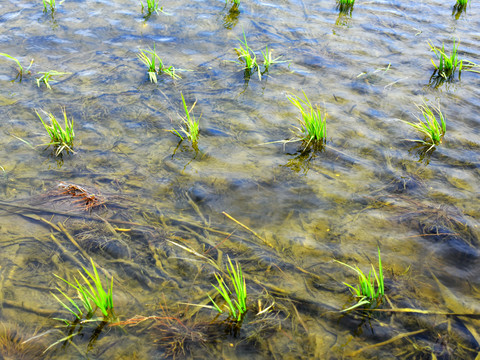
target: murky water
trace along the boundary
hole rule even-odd
[[[42,2],[1,1],[0,6],[0,51],[18,58],[24,68],[34,59],[30,73],[15,81],[16,63],[0,56],[0,147],[0,244],[0,290],[1,304],[0,351],[5,359],[148,359],[157,357],[248,359],[338,358],[475,359],[480,351],[477,317],[444,316],[448,313],[479,314],[479,194],[480,189],[479,74],[463,71],[461,80],[433,87],[429,81],[434,69],[427,40],[450,51],[453,38],[460,40],[459,57],[480,63],[480,5],[474,1],[458,17],[452,16],[453,1],[357,1],[350,15],[339,13],[334,1],[243,1],[237,10],[221,1],[170,2],[163,4],[165,12],[145,20],[136,1],[64,1],[53,14],[43,12]],[[82,266],[89,267],[89,256],[114,283],[116,324],[90,323],[66,327],[54,317],[72,318],[52,296],[57,287],[75,296],[54,274],[72,281]],[[213,310],[195,305],[208,305],[217,268],[225,269],[227,255],[242,265],[249,294],[249,311],[240,327],[234,328]],[[301,143],[277,143],[291,138],[298,114],[285,94],[303,92],[328,111],[327,140],[324,151],[303,151]],[[390,311],[338,313],[355,303],[343,282],[356,283],[355,274],[334,259],[368,270],[371,263],[377,264],[377,245],[381,249],[387,298],[379,308]],[[423,98],[440,105],[448,120],[444,142],[428,154],[408,140],[420,136],[401,120],[414,121]],[[75,153],[56,158],[44,145],[49,140],[34,111],[41,109],[61,115],[61,106],[75,119]],[[259,58],[266,45],[285,62],[273,65],[260,81],[256,74],[246,78],[235,52],[243,31]],[[105,197],[107,206],[86,213],[71,199],[59,199],[57,186],[60,181],[94,189]],[[149,83],[145,66],[136,58],[140,48],[154,47],[165,63],[181,69],[179,81],[160,75],[158,84]],[[180,126],[181,92],[200,120],[198,150],[168,131]],[[51,70],[71,73],[51,80],[52,91],[35,83],[39,72]],[[395,309],[415,309],[430,313],[399,312]],[[273,304],[269,311],[256,314]]]

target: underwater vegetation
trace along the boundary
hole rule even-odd
[[[367,275],[355,265],[355,267],[336,260],[336,262],[345,266],[357,273],[358,277],[358,282],[356,287],[344,282],[345,285],[348,286],[352,294],[357,300],[357,304],[342,311],[348,311],[364,305],[378,305],[384,295],[384,281],[380,250],[378,247],[378,275],[372,263],[371,269]]]
[[[73,127],[74,127],[74,120],[67,118],[66,110],[63,108],[64,125],[64,129],[60,124],[56,118],[53,114],[42,111],[48,118],[50,121],[50,125],[46,123],[37,110],[36,113],[42,123],[47,131],[50,138],[50,143],[45,144],[49,146],[52,145],[56,150],[54,155],[59,156],[65,149],[73,152],[73,142],[75,135]]]
[[[2,321],[0,328],[0,355],[2,359],[9,360],[23,360],[40,359],[43,351],[43,346],[37,342],[31,341],[31,337],[35,337],[36,331],[32,334],[29,334],[27,330],[16,324],[4,323]]]

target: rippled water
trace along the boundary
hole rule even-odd
[[[0,147],[0,229],[2,249],[0,264],[1,315],[0,350],[5,358],[22,358],[83,359],[144,359],[172,355],[171,336],[184,337],[184,351],[175,352],[179,358],[356,358],[475,359],[480,350],[477,318],[441,315],[445,313],[479,313],[479,194],[480,190],[479,74],[462,71],[461,80],[432,87],[430,78],[434,70],[427,41],[450,50],[454,39],[460,40],[459,57],[480,63],[480,6],[474,0],[458,18],[452,15],[453,1],[357,1],[351,14],[339,13],[334,1],[242,1],[237,12],[221,1],[170,2],[162,4],[164,12],[145,20],[136,1],[64,1],[52,15],[43,13],[42,2],[0,2],[0,52],[16,57],[26,69],[33,57],[31,74],[15,81],[16,63],[0,56]],[[82,266],[88,266],[88,256],[114,278],[115,310],[120,322],[139,316],[158,316],[145,322],[101,327],[89,324],[68,331],[53,317],[68,317],[50,293],[57,287],[69,291],[53,274],[72,280]],[[240,329],[232,330],[214,310],[195,307],[207,304],[216,266],[191,251],[211,257],[216,264],[226,264],[226,254],[243,265],[250,297],[250,309]],[[367,269],[377,262],[377,245],[381,249],[387,296],[380,309],[404,308],[423,310],[431,314],[393,312],[344,314],[337,311],[355,304],[343,282],[355,283],[355,275],[333,259]],[[291,137],[298,113],[285,94],[303,92],[328,112],[327,141],[323,151],[303,151],[301,143],[278,143]],[[444,142],[428,154],[408,140],[419,136],[401,120],[414,121],[422,99],[439,104],[448,119]],[[41,109],[61,115],[61,106],[75,119],[75,153],[58,158],[42,145],[49,141],[34,111]],[[246,78],[235,52],[243,33],[259,57],[266,45],[287,62],[273,65],[260,81],[256,74]],[[106,208],[85,213],[69,201],[58,202],[52,193],[60,181],[97,189],[106,199]],[[179,81],[161,76],[157,85],[149,82],[145,67],[137,58],[140,49],[154,46],[166,65],[182,69]],[[200,120],[198,150],[167,131],[180,126],[181,92]],[[35,83],[39,72],[50,70],[71,73],[51,80],[52,91]],[[30,339],[36,330],[38,336],[14,348],[12,338]],[[74,337],[41,353],[51,344],[77,331]],[[255,315],[258,310],[274,303],[270,313]]]

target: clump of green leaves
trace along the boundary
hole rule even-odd
[[[258,69],[258,65],[254,51],[248,45],[245,32],[243,32],[243,36],[244,40],[243,41],[239,40],[240,44],[238,48],[234,48],[238,55],[238,59],[245,63],[245,69],[251,71],[255,71],[253,70]]]
[[[184,98],[183,93],[181,93],[182,101],[185,113],[185,117],[182,117],[182,119],[184,126],[180,125],[180,132],[174,129],[170,131],[172,132],[183,140],[185,136],[187,138],[195,145],[198,139],[199,129],[199,121],[195,119],[193,114],[193,110],[196,104],[196,101],[189,110],[187,106]],[[181,133],[183,133],[183,137]]]
[[[270,67],[275,64],[281,63],[287,61],[278,61],[282,57],[272,58],[272,50],[270,50],[267,45],[265,51],[260,51],[263,56],[263,65],[264,69],[261,72],[261,68],[257,61],[257,57],[254,51],[248,45],[245,32],[243,32],[243,41],[239,40],[240,44],[238,48],[234,48],[237,54],[241,64],[245,64],[244,68],[249,77],[252,72],[257,71],[259,79],[260,81],[263,74],[267,73]]]
[[[46,129],[51,141],[46,145],[53,145],[56,149],[55,155],[58,156],[66,149],[73,152],[73,141],[75,136],[73,127],[74,127],[74,119],[68,119],[65,109],[63,109],[64,123],[64,129],[60,124],[56,118],[53,114],[42,111],[48,118],[50,120],[50,124],[47,124],[37,110],[35,111],[37,115]]]
[[[230,0],[230,2],[234,4],[234,5],[238,7],[240,4],[240,0]],[[226,0],[226,4],[228,4],[229,0]]]
[[[264,70],[262,74],[266,73],[272,65],[280,63],[289,62],[287,61],[279,61],[279,59],[283,56],[280,56],[276,58],[272,58],[272,54],[273,50],[271,49],[269,50],[267,44],[265,51],[261,51],[263,58],[263,62]]]
[[[115,319],[113,300],[113,276],[111,279],[110,286],[104,289],[103,285],[94,262],[91,258],[93,273],[82,266],[84,273],[78,271],[82,282],[74,277],[75,283],[70,282],[54,274],[59,279],[66,283],[72,288],[76,290],[78,302],[58,288],[57,289],[63,296],[67,302],[62,301],[58,296],[52,293],[54,297],[65,309],[75,316],[76,319],[81,320],[84,318],[91,319],[98,309],[101,313],[104,321],[110,321]],[[67,320],[61,319],[68,324]]]
[[[137,55],[140,60],[148,67],[148,71],[149,79],[152,82],[157,83],[157,74],[165,74],[169,76],[173,79],[177,79],[182,78],[176,73],[176,69],[172,66],[166,67],[163,63],[162,59],[157,55],[155,48],[155,44],[153,50],[149,49],[148,50],[140,49],[140,54]],[[157,63],[158,65],[158,71],[157,68]]]
[[[17,78],[19,77],[20,79],[20,81],[25,73],[29,73],[29,71],[32,65],[34,60],[32,59],[28,68],[24,70],[19,60],[16,58],[12,56],[5,53],[0,53],[0,56],[2,56],[14,61],[17,65],[18,67],[18,71]]]
[[[300,127],[295,127],[298,131],[298,137],[307,143],[305,147],[309,147],[310,143],[323,144],[326,140],[327,133],[326,126],[326,119],[327,115],[326,111],[322,111],[317,104],[314,108],[304,91],[302,91],[305,98],[304,100],[293,94],[287,94],[287,97],[292,104],[300,111],[301,116],[299,119]]]
[[[43,72],[38,72],[38,74],[42,74],[42,76],[41,77],[36,79],[38,87],[40,87],[41,84],[39,83],[43,82],[49,90],[51,87],[49,83],[50,80],[52,80],[52,76],[58,76],[67,75],[71,73],[65,72],[60,72],[53,70],[49,70],[51,71]]]
[[[351,16],[353,9],[353,5],[354,7],[355,0],[337,0],[337,8],[341,14],[346,14]]]
[[[52,13],[54,12],[56,7],[56,3],[55,0],[43,0],[44,12],[48,12],[48,9],[49,7]]]
[[[342,311],[348,311],[364,305],[371,305],[373,302],[378,303],[384,295],[384,281],[380,250],[378,247],[378,275],[372,263],[371,268],[367,277],[358,266],[353,267],[337,260],[335,261],[353,270],[358,276],[358,283],[355,287],[347,283],[343,282],[350,290],[353,296],[357,298],[357,304]]]
[[[235,267],[229,257],[228,258],[228,262],[227,269],[230,282],[233,287],[234,291],[230,290],[222,276],[216,273],[215,274],[218,284],[218,286],[211,284],[223,298],[227,306],[229,317],[237,321],[241,321],[244,315],[247,311],[247,293],[246,284],[241,267],[237,261]],[[224,312],[220,306],[208,295],[216,310],[220,313]]]
[[[420,132],[420,133],[424,135],[424,140],[410,140],[412,141],[416,141],[430,146],[429,150],[435,146],[441,143],[444,136],[446,132],[446,126],[445,117],[442,112],[440,106],[434,107],[436,106],[429,107],[424,99],[422,104],[417,106],[422,114],[422,118],[417,117],[418,122],[416,123],[405,121],[404,122]]]
[[[462,71],[468,71],[473,72],[480,73],[480,71],[476,70],[479,66],[479,65],[471,61],[464,59],[460,59],[458,55],[458,46],[454,38],[453,42],[453,46],[451,54],[449,56],[445,51],[445,46],[443,43],[441,49],[437,48],[430,42],[428,42],[430,48],[435,54],[439,62],[437,65],[432,58],[431,60],[435,68],[434,75],[433,73],[432,78],[436,77],[440,77],[441,81],[435,81],[434,84],[440,84],[444,81],[453,81],[455,74],[458,69],[458,77],[460,78]]]
[[[456,46],[454,39],[452,51],[450,55],[446,54],[444,43],[441,49],[435,47],[432,43],[428,42],[430,49],[434,52],[439,62],[437,66],[432,58],[431,60],[435,68],[437,73],[441,76],[446,79],[453,79],[454,74],[456,69],[460,72],[462,71],[463,61],[459,59],[458,54],[458,45]]]
[[[142,1],[140,1],[141,5],[142,13],[146,14],[145,15],[145,19],[147,19],[154,13],[158,14],[160,12],[158,11],[163,12],[163,7],[159,7],[159,2],[156,0],[146,0],[146,5],[144,5]]]

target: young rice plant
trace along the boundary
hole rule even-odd
[[[67,75],[71,73],[63,72],[58,72],[54,70],[51,70],[47,72],[40,72],[37,74],[43,74],[41,77],[36,79],[38,87],[40,87],[41,84],[39,83],[43,82],[49,90],[51,87],[49,83],[50,80],[54,80],[52,78],[52,76],[58,76]]]
[[[221,275],[214,273],[219,286],[212,285],[223,298],[225,301],[228,309],[229,317],[239,322],[242,320],[243,316],[247,311],[247,307],[246,303],[247,299],[247,294],[246,283],[240,266],[237,261],[235,268],[228,256],[229,268],[227,264],[227,269],[230,281],[233,287],[235,294],[235,298],[233,298],[233,293],[227,285]],[[208,295],[215,308],[219,313],[223,313],[223,311],[213,299],[213,298]]]
[[[50,121],[50,126],[45,122],[39,112],[35,111],[45,128],[50,138],[50,142],[46,145],[53,145],[56,149],[56,157],[60,155],[64,149],[66,149],[73,152],[73,141],[75,136],[73,126],[74,128],[74,123],[73,119],[69,120],[66,113],[65,109],[63,109],[64,123],[64,129],[60,124],[53,114],[42,111],[47,116]]]
[[[326,111],[322,112],[318,106],[314,108],[304,91],[302,91],[305,98],[305,100],[301,99],[293,94],[287,94],[287,97],[292,104],[301,112],[301,118],[299,118],[300,126],[296,128],[299,130],[299,138],[306,142],[307,142],[306,147],[310,146],[310,143],[323,144],[326,140],[327,131],[326,130],[326,119],[327,115]]]
[[[249,71],[253,71],[257,69],[259,69],[255,54],[254,52],[248,45],[245,32],[243,32],[243,36],[244,40],[243,41],[239,40],[240,44],[238,48],[234,48],[234,49],[237,53],[238,57],[238,59],[244,62],[245,64],[245,69]]]
[[[173,79],[177,79],[182,78],[176,74],[176,69],[172,66],[168,67],[164,66],[162,59],[158,55],[155,50],[155,44],[153,50],[149,49],[148,50],[140,49],[140,53],[136,56],[147,66],[148,70],[149,80],[152,82],[157,83],[157,74],[165,74],[169,76]],[[158,61],[158,70],[156,70],[157,66]]]
[[[193,143],[191,144],[196,144],[198,139],[199,129],[199,121],[194,118],[193,112],[196,102],[191,106],[190,111],[187,106],[184,98],[183,93],[181,93],[182,101],[185,113],[185,117],[182,117],[182,120],[185,126],[180,126],[180,130],[184,135],[186,137]],[[178,130],[173,129],[172,132],[183,140],[184,138]]]
[[[110,287],[104,288],[92,258],[91,260],[93,272],[88,271],[84,266],[83,268],[85,275],[79,271],[80,276],[84,284],[80,283],[78,279],[74,277],[75,283],[70,282],[54,274],[58,278],[76,290],[80,304],[63,292],[58,287],[57,289],[67,301],[67,304],[54,294],[52,294],[59,303],[79,320],[84,318],[89,319],[94,315],[97,310],[100,310],[103,316],[103,320],[115,320],[113,300],[113,277],[111,278]]]
[[[49,7],[52,13],[54,12],[56,7],[56,3],[55,0],[43,0],[44,12],[48,12],[48,9]]]
[[[418,122],[416,123],[405,121],[404,122],[420,132],[420,133],[424,135],[424,140],[410,140],[415,141],[431,146],[428,150],[441,143],[444,136],[446,132],[446,126],[445,117],[442,112],[439,105],[438,107],[432,106],[431,109],[423,99],[423,104],[417,106],[422,113],[423,118],[417,117]]]
[[[350,288],[351,294],[358,299],[357,304],[342,311],[348,311],[364,305],[371,305],[373,302],[378,303],[384,295],[384,281],[380,250],[378,247],[378,275],[372,263],[371,269],[367,277],[357,266],[353,267],[337,260],[335,261],[349,268],[358,274],[358,283],[356,287],[344,282],[345,285]]]
[[[20,81],[25,73],[29,73],[29,69],[30,69],[32,65],[34,60],[32,59],[27,69],[25,71],[18,59],[12,56],[5,53],[0,53],[0,56],[2,56],[14,61],[17,64],[18,68],[18,73],[17,77],[20,77]]]

